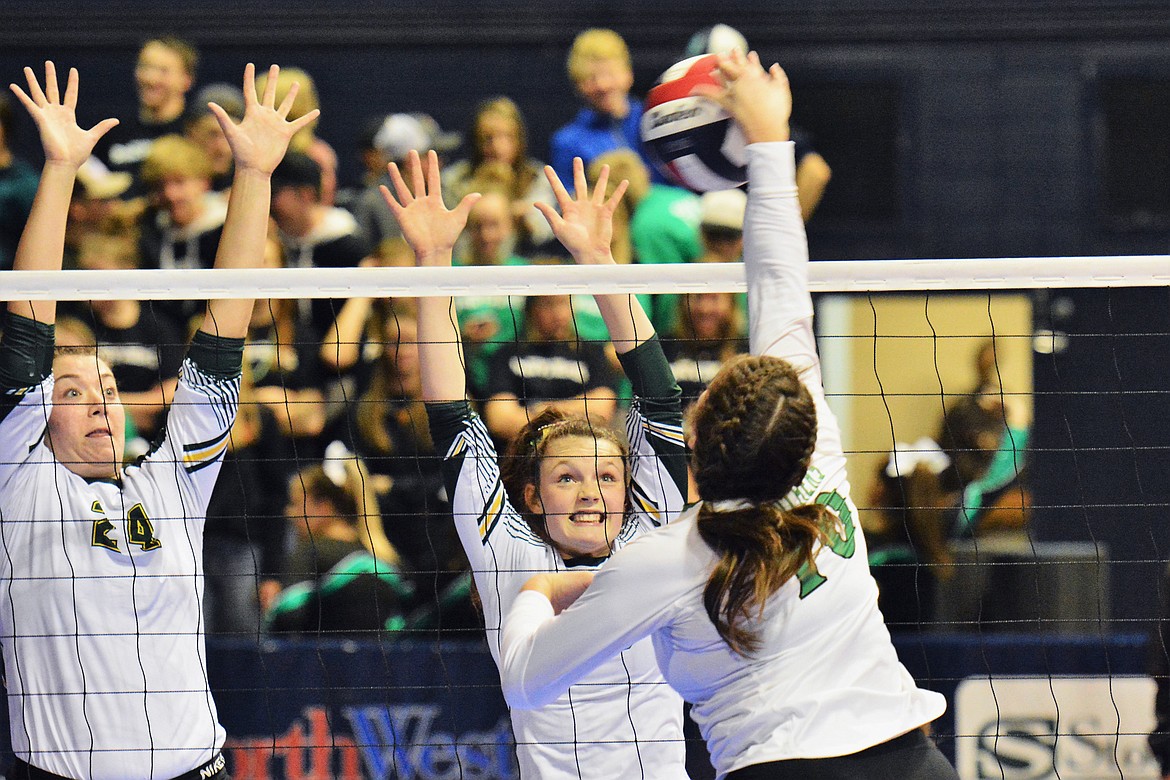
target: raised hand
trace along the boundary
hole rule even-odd
[[[216,117],[232,150],[237,170],[247,170],[269,175],[283,158],[290,140],[295,133],[316,119],[320,112],[315,109],[299,119],[289,122],[287,118],[298,91],[298,84],[294,83],[279,108],[274,105],[279,67],[271,65],[264,95],[257,99],[255,80],[255,66],[250,62],[245,68],[243,86],[245,113],[240,123],[236,125],[221,106],[209,102],[208,107]]]
[[[557,238],[580,264],[610,264],[614,262],[611,249],[614,213],[628,186],[628,181],[624,180],[617,186],[612,196],[607,201],[606,191],[609,175],[609,166],[603,166],[592,195],[590,195],[581,157],[574,158],[575,198],[570,195],[551,166],[545,166],[545,173],[555,194],[560,213],[549,204],[539,202],[534,205],[545,217]]]
[[[96,143],[105,133],[118,124],[118,120],[109,117],[87,131],[78,126],[75,113],[78,94],[78,71],[74,68],[70,69],[64,96],[60,96],[55,64],[48,60],[45,64],[45,82],[43,91],[32,68],[23,68],[29,89],[27,93],[16,84],[10,84],[10,89],[25,107],[37,125],[47,164],[63,164],[77,169],[88,159]]]
[[[450,265],[452,247],[465,226],[472,206],[481,196],[477,193],[469,194],[452,210],[447,209],[442,199],[438,155],[433,151],[428,152],[425,175],[418,152],[411,150],[406,163],[411,182],[409,187],[396,163],[389,163],[388,170],[396,195],[384,185],[380,187],[383,196],[402,229],[404,237],[415,253],[417,263],[421,266],[433,266]]]
[[[702,84],[695,87],[692,94],[701,95],[716,101],[735,118],[743,130],[748,143],[771,141],[787,141],[790,137],[789,123],[792,107],[791,89],[786,75],[777,63],[765,72],[755,51],[745,56],[736,49],[727,54],[719,56],[719,73],[723,81],[723,88]]]

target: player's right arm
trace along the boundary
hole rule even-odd
[[[62,265],[67,214],[77,171],[101,136],[118,122],[108,118],[87,131],[78,127],[75,114],[78,92],[78,73],[71,68],[64,93],[60,92],[54,64],[46,61],[44,89],[30,67],[24,69],[28,92],[12,83],[11,90],[29,112],[37,126],[46,159],[36,196],[14,258],[14,270],[35,271],[57,271]],[[51,376],[54,342],[55,302],[9,301],[0,347],[0,487],[7,481],[13,470],[27,459],[46,428],[51,400]]]
[[[45,163],[35,199],[14,259],[14,270],[39,271],[60,270],[63,260],[65,231],[70,201],[78,169],[90,155],[96,142],[118,121],[108,118],[86,131],[77,124],[75,112],[78,94],[78,72],[71,68],[64,93],[60,92],[54,64],[50,61],[45,63],[45,82],[43,90],[31,67],[23,69],[29,92],[14,84],[9,85],[12,91],[28,111],[37,126],[45,157]],[[49,325],[55,322],[55,301],[10,301],[7,308],[10,313]]]
[[[408,185],[396,164],[392,163],[387,167],[396,193],[383,186],[383,196],[402,229],[404,237],[414,252],[418,267],[451,267],[454,243],[466,224],[471,207],[480,197],[477,193],[467,194],[453,211],[443,204],[437,155],[433,152],[428,153],[425,175],[418,152],[411,152],[407,164]],[[426,297],[418,301],[418,331],[423,401],[431,402],[462,401],[466,395],[466,380],[461,342],[452,297]]]

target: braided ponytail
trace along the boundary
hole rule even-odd
[[[818,545],[827,542],[826,530],[833,519],[830,511],[818,503],[785,510],[778,502],[804,479],[815,447],[817,430],[816,410],[811,396],[791,364],[778,358],[745,356],[728,363],[712,382],[692,418],[695,442],[692,457],[696,483],[705,502],[697,518],[698,533],[719,556],[704,591],[704,607],[720,635],[736,653],[747,655],[759,648],[759,636],[743,623],[762,614],[768,598],[805,566],[815,569],[814,557]]]

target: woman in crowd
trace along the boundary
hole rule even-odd
[[[470,136],[472,140],[470,158],[453,163],[442,173],[445,197],[450,205],[455,205],[467,194],[474,191],[485,192],[489,189],[499,192],[507,198],[519,232],[517,237],[519,253],[524,254],[551,241],[553,235],[547,224],[532,207],[533,202],[547,202],[552,200],[552,192],[542,174],[542,163],[528,156],[526,123],[517,104],[509,98],[501,96],[483,101],[478,107],[472,120]]]

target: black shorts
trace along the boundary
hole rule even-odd
[[[218,754],[205,764],[181,775],[171,780],[231,780],[226,769],[226,764],[223,754]],[[7,777],[11,780],[70,780],[31,765],[20,759],[15,759],[14,766],[11,773]]]
[[[958,780],[958,774],[934,743],[918,728],[904,735],[856,753],[844,756],[815,759],[792,759],[753,765],[729,773],[725,780]]]

